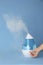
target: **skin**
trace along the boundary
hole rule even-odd
[[[33,57],[37,57],[40,51],[43,50],[43,44],[39,46],[39,47],[32,51],[30,51],[30,55]]]

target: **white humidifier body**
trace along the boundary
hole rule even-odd
[[[33,37],[28,33],[26,37],[23,45],[22,46],[22,52],[25,57],[31,57],[30,52],[31,51],[35,49],[36,47],[36,45]]]

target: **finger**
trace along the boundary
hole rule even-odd
[[[32,58],[33,56],[33,58],[38,56],[36,55],[31,55]]]
[[[33,56],[34,56],[34,53],[30,52],[30,55]]]
[[[30,55],[33,57],[37,57],[38,53],[35,51],[30,51]]]
[[[35,54],[30,56],[34,57],[37,57],[39,55]]]
[[[36,51],[30,51],[30,54],[36,54]]]
[[[30,55],[33,57],[37,57],[37,54],[31,53],[30,51]]]

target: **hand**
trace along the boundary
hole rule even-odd
[[[30,55],[33,57],[37,57],[40,51],[43,50],[43,45],[42,43],[39,47],[32,51],[30,51]]]
[[[30,55],[33,57],[37,57],[39,53],[39,49],[38,48],[34,49],[36,50],[30,51]]]

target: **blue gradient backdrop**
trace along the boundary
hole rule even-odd
[[[19,44],[20,45],[20,40],[19,42],[17,42],[16,37],[15,39],[13,39],[13,37],[9,31],[8,30],[3,19],[2,15],[4,14],[8,14],[13,16],[17,16],[22,18],[28,29],[29,33],[33,36],[34,36],[36,45],[38,46],[43,43],[43,0],[0,0],[0,63],[13,64],[30,64],[28,65],[33,64],[43,64],[43,52],[40,53],[39,57],[34,59],[35,58],[24,58],[24,57],[21,52],[22,51],[19,51],[15,49],[12,51],[12,49],[9,48],[10,44],[11,43],[12,44],[13,43],[15,43],[12,41],[16,41],[14,42],[17,43],[19,43],[17,44],[14,45],[18,45]],[[17,37],[15,35],[13,36]],[[10,49],[10,51],[8,50]]]

